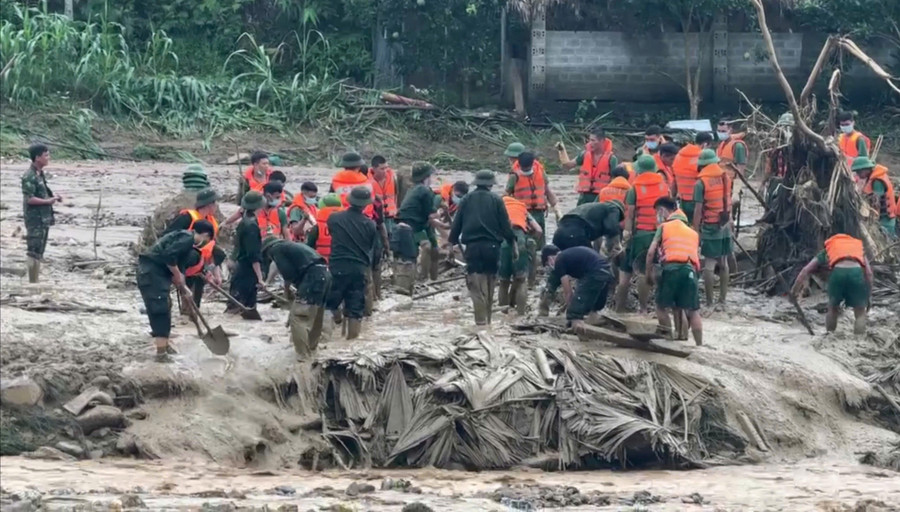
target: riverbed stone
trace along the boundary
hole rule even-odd
[[[24,407],[39,405],[43,397],[43,391],[41,387],[29,377],[25,376],[22,376],[11,379],[4,379],[0,384],[0,404]]]
[[[79,415],[76,419],[76,421],[86,435],[98,429],[105,427],[119,427],[123,425],[124,416],[121,410],[113,406],[103,405],[99,405]]]
[[[82,458],[84,455],[84,449],[79,445],[77,443],[65,441],[61,441],[55,444],[55,448],[65,453],[77,458]]]

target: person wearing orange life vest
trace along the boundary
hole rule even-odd
[[[661,127],[657,125],[650,125],[645,131],[644,142],[645,143],[638,147],[633,160],[635,161],[642,155],[655,155],[659,150],[660,146],[668,142],[668,140],[663,136]]]
[[[504,152],[504,156],[508,157],[511,168],[510,172],[515,171],[518,167],[518,159],[519,155],[526,151],[525,145],[517,141],[509,144]]]
[[[854,326],[854,334],[861,335],[866,333],[867,310],[870,303],[873,278],[872,268],[865,254],[863,242],[845,233],[839,232],[825,241],[823,250],[800,271],[790,293],[795,297],[800,297],[808,283],[808,276],[822,268],[830,269],[827,286],[828,306],[826,317],[826,330],[833,333],[836,329],[842,303],[854,310],[855,319]]]
[[[387,163],[385,157],[377,155],[372,158],[370,167],[368,173],[368,177],[374,182],[376,195],[380,195],[383,199],[384,221],[386,231],[389,236],[392,232],[401,198],[399,194],[400,186],[398,178],[395,172]]]
[[[368,187],[371,191],[372,187],[366,174],[360,172],[360,169],[365,166],[365,162],[359,154],[352,152],[347,152],[342,157],[339,165],[342,169],[332,177],[331,186],[329,191],[338,194],[345,208],[349,205],[347,197],[352,189],[358,186]]]
[[[610,183],[601,190],[598,196],[598,202],[603,203],[613,201],[618,201],[624,206],[628,191],[632,188],[631,182],[629,180],[629,175],[624,164],[620,164],[612,171],[611,175],[613,179]]]
[[[699,312],[699,295],[700,245],[699,234],[691,228],[689,221],[684,212],[677,208],[675,201],[669,197],[661,197],[655,204],[659,226],[647,254],[645,264],[647,268],[651,268],[658,250],[662,269],[658,284],[656,297],[657,317],[662,331],[674,334],[673,339],[687,339],[687,326],[690,326],[696,345],[702,345],[702,322]],[[652,285],[655,278],[654,272],[647,271],[648,284]],[[674,319],[674,330],[668,314],[669,309],[673,309]],[[683,322],[683,314],[687,315],[688,325]]]
[[[632,184],[637,175],[634,166],[634,162],[626,161],[618,164],[614,169],[622,169],[625,173],[625,177],[628,183]],[[615,177],[611,171],[611,178],[615,178]]]
[[[839,148],[847,160],[848,166],[852,166],[853,159],[860,156],[868,157],[871,149],[871,141],[866,135],[855,129],[854,113],[847,111],[842,111],[837,116],[837,120],[840,133],[837,140]]]
[[[674,173],[673,165],[679,149],[675,144],[668,143],[661,145],[659,151],[653,155],[657,165],[657,172],[663,175],[672,195],[673,198],[677,197],[677,184]]]
[[[195,305],[199,307],[201,303],[205,282],[210,282],[221,287],[222,280],[220,268],[227,255],[215,242],[218,234],[219,226],[215,216],[218,197],[213,189],[208,188],[198,191],[195,202],[195,208],[191,210],[183,210],[169,222],[162,234],[180,230],[192,230],[197,221],[204,220],[210,223],[213,227],[214,231],[212,239],[199,251],[199,258],[185,269],[184,273],[187,286],[191,289]],[[181,313],[187,313],[186,309]]]
[[[734,121],[727,119],[720,119],[717,128],[717,137],[720,142],[716,150],[716,154],[720,160],[720,166],[725,170],[732,185],[732,209],[731,214],[733,219],[737,219],[740,215],[741,197],[743,182],[735,173],[740,172],[743,177],[748,159],[748,148],[743,139],[744,133],[734,133]]]
[[[507,195],[502,197],[503,202],[516,238],[517,251],[513,250],[512,245],[507,241],[503,241],[500,248],[499,281],[498,306],[514,306],[519,315],[524,315],[526,311],[527,299],[527,290],[526,279],[535,253],[529,246],[534,244],[534,239],[542,234],[543,229],[534,217],[529,213],[526,203],[516,198]],[[515,252],[518,257],[514,257]]]
[[[292,201],[285,212],[288,219],[289,231],[292,240],[298,242],[305,242],[306,236],[309,231],[316,223],[316,216],[318,208],[318,188],[315,183],[309,181],[302,183],[300,193],[293,196]]]
[[[556,146],[559,156],[561,167],[566,170],[579,167],[579,175],[575,190],[579,194],[578,205],[595,201],[600,190],[611,181],[610,171],[618,165],[618,158],[614,155],[612,141],[605,137],[603,129],[597,129],[590,134],[584,151],[579,154],[574,160],[570,160],[562,142],[558,142]]]
[[[657,172],[655,160],[649,155],[642,155],[636,162],[637,177],[626,197],[626,209],[623,236],[623,241],[626,247],[625,257],[620,267],[620,278],[615,294],[617,311],[624,311],[631,281],[632,274],[636,272],[640,275],[653,269],[645,269],[646,255],[656,231],[658,222],[654,206],[659,197],[670,197],[670,191],[662,175]],[[639,308],[641,312],[646,312],[651,289],[645,279],[638,279]]]
[[[514,197],[525,204],[529,213],[535,220],[541,228],[540,233],[532,246],[528,279],[529,287],[533,287],[536,281],[537,257],[537,247],[542,247],[545,243],[543,233],[546,228],[545,213],[551,207],[558,223],[562,215],[559,208],[557,199],[551,188],[545,172],[540,162],[536,160],[534,153],[526,151],[519,155],[517,165],[509,175],[505,189],[506,195]]]
[[[271,181],[263,187],[263,194],[265,201],[264,207],[258,210],[256,214],[262,239],[268,236],[274,236],[280,239],[290,239],[287,216],[284,208],[280,206],[283,188],[280,182],[275,181]]]
[[[267,183],[272,172],[268,154],[258,151],[251,154],[250,160],[251,164],[244,172],[240,179],[238,194],[237,198],[242,198],[246,192],[252,190],[262,193],[263,186]]]
[[[713,135],[708,132],[701,132],[696,135],[694,143],[685,145],[677,154],[672,165],[676,183],[677,195],[681,208],[691,221],[694,215],[694,189],[699,172],[697,165],[697,161],[702,150],[709,148],[713,143]]]
[[[893,184],[890,178],[886,167],[875,163],[866,156],[855,158],[852,165],[852,171],[858,176],[863,195],[867,198],[870,204],[879,214],[879,223],[887,236],[894,238],[896,231],[896,213],[897,207],[895,203],[896,199]]]
[[[331,237],[327,227],[327,220],[332,214],[344,209],[338,195],[334,193],[330,193],[323,198],[317,211],[316,224],[308,233],[306,239],[306,244],[313,248],[328,261],[331,253]]]
[[[713,150],[707,149],[701,152],[697,163],[700,170],[694,189],[695,212],[692,222],[693,228],[701,234],[701,254],[704,260],[702,272],[706,294],[707,306],[713,306],[715,278],[715,268],[719,266],[719,276],[720,292],[718,302],[719,307],[724,307],[729,283],[729,270],[728,257],[733,252],[731,228],[731,182],[726,172],[718,165],[719,159]]]

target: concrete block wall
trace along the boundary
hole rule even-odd
[[[593,99],[619,101],[654,102],[684,101],[685,43],[684,35],[680,33],[637,34],[621,32],[545,31],[544,87],[540,94],[530,99],[569,100]],[[705,102],[733,103],[738,101],[737,87],[756,101],[784,101],[784,97],[767,59],[758,60],[765,45],[760,33],[727,32],[727,44],[719,44],[715,47],[728,55],[720,55],[713,74],[713,34],[690,34],[691,64],[695,66],[698,37],[702,48],[701,93]],[[775,33],[773,39],[779,60],[786,77],[799,93],[825,41],[823,34]],[[884,84],[862,65],[854,64],[842,83],[843,92],[859,94],[878,90]],[[892,58],[887,48],[865,48],[878,63],[889,64]]]

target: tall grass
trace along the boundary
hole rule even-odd
[[[221,76],[199,77],[180,75],[178,69],[181,59],[172,49],[172,40],[162,31],[154,31],[142,49],[129,47],[121,26],[104,20],[88,23],[70,20],[62,16],[16,7],[13,16],[0,22],[0,92],[4,100],[24,107],[38,107],[52,101],[71,101],[98,112],[126,119],[170,134],[186,134],[201,130],[208,138],[230,129],[266,128],[278,130],[294,125],[336,120],[347,111],[342,99],[343,82],[328,76],[314,76],[305,69],[293,76],[280,77],[273,62],[282,48],[269,49],[259,45],[250,34],[243,34],[237,42],[238,49],[224,61]]]

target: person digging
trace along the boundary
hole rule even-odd
[[[174,284],[185,301],[192,301],[192,292],[186,284],[183,272],[197,256],[197,252],[212,239],[214,232],[213,225],[203,219],[194,223],[192,231],[180,230],[164,235],[149,249],[139,256],[137,268],[137,285],[144,303],[151,328],[151,335],[154,337],[158,362],[169,362],[171,321],[169,302],[169,288]]]
[[[614,280],[608,260],[600,255],[591,248],[580,246],[570,248],[562,251],[554,245],[546,245],[541,252],[542,265],[550,269],[546,287],[540,296],[539,316],[548,316],[550,304],[565,276],[578,281],[573,293],[567,298],[566,319],[576,330],[584,325],[584,317],[594,311],[600,311],[605,307],[610,287]]]
[[[870,302],[873,278],[872,268],[865,254],[862,240],[853,237],[845,233],[838,233],[825,241],[824,248],[801,270],[791,290],[793,297],[800,297],[807,286],[809,276],[821,268],[828,268],[830,272],[827,285],[828,305],[826,316],[826,332],[835,332],[842,303],[853,309],[855,317],[854,334],[863,335],[866,331],[867,313]]]
[[[700,269],[699,234],[691,228],[687,217],[677,206],[673,199],[666,197],[658,199],[655,204],[659,225],[646,257],[646,268],[652,269],[654,256],[659,249],[659,257],[662,267],[656,294],[657,317],[659,322],[660,330],[675,339],[687,339],[687,327],[682,316],[686,314],[696,345],[702,345],[702,321],[699,312],[699,273]],[[648,270],[646,279],[651,287],[654,283],[655,277],[654,272]],[[672,309],[674,316],[674,330],[668,314],[668,309]]]
[[[325,301],[331,286],[332,278],[323,256],[307,245],[279,239],[275,237],[268,237],[263,241],[262,252],[264,260],[273,262],[278,272],[283,278],[286,297],[293,297],[289,320],[291,340],[298,360],[306,359],[316,348],[322,333]],[[291,290],[292,285],[296,293]]]
[[[235,246],[233,256],[235,263],[235,268],[231,278],[229,292],[235,299],[253,312],[243,311],[229,303],[225,313],[236,314],[240,312],[244,319],[260,319],[256,311],[257,297],[257,290],[264,287],[264,279],[261,268],[262,257],[261,252],[262,240],[257,212],[265,207],[266,200],[262,193],[251,190],[245,194],[241,201],[242,217],[235,230]]]
[[[515,235],[518,257],[514,258],[514,251],[512,246],[504,240],[500,251],[498,305],[502,307],[511,305],[519,315],[525,315],[527,304],[527,279],[534,255],[535,240],[540,238],[543,233],[542,228],[535,218],[530,215],[525,203],[509,196],[503,196],[503,201]]]
[[[397,223],[391,235],[390,246],[394,257],[393,266],[393,283],[398,293],[412,296],[416,278],[416,263],[421,253],[422,259],[422,267],[430,270],[432,258],[439,258],[438,242],[434,229],[430,226],[431,216],[436,213],[439,201],[435,201],[435,194],[431,188],[431,178],[435,168],[430,164],[423,162],[415,162],[412,167],[412,180],[414,185],[405,195],[398,211],[396,219]]]

